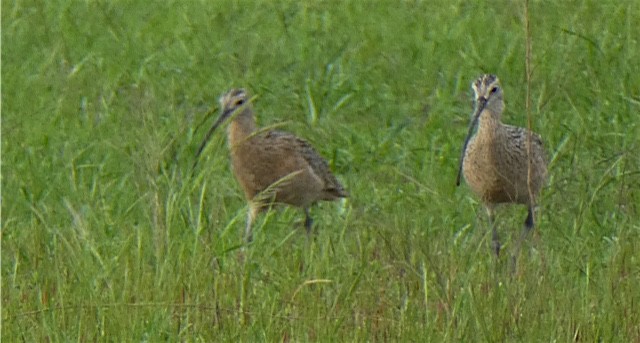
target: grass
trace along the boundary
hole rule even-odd
[[[458,157],[471,110],[469,83],[482,72],[497,73],[503,82],[507,104],[505,122],[526,126],[523,7],[513,2],[474,3],[466,1],[307,1],[167,1],[150,4],[138,1],[15,1],[2,2],[2,338],[8,341],[378,341],[640,341],[640,214],[640,127],[636,116],[640,110],[639,42],[640,5],[635,1],[532,2],[530,12],[533,55],[531,89],[533,126],[544,138],[551,159],[549,185],[543,191],[537,229],[524,245],[515,275],[510,272],[509,257],[525,216],[523,207],[501,207],[497,219],[506,254],[498,261],[492,256],[485,214],[466,186],[455,188]],[[241,251],[246,204],[230,171],[224,134],[214,134],[193,177],[191,172],[195,151],[213,118],[204,118],[221,93],[239,85],[258,95],[255,104],[261,126],[286,122],[284,129],[308,138],[330,163],[353,197],[343,203],[324,203],[312,210],[318,234],[309,240],[301,228],[302,213],[287,208],[259,217],[253,244]]]

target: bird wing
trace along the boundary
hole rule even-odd
[[[270,131],[265,134],[265,139],[276,141],[275,145],[291,150],[291,154],[296,154],[302,157],[307,163],[315,174],[325,182],[325,191],[333,194],[338,197],[347,197],[348,194],[344,188],[331,171],[327,162],[307,141],[287,132],[277,131]]]
[[[541,136],[534,132],[531,132],[531,140],[532,144],[531,149],[532,159],[533,163],[539,166],[541,174],[545,179],[547,173],[548,157],[545,151],[544,146]],[[530,131],[524,128],[508,125],[504,125],[506,131],[510,141],[514,144],[517,149],[513,149],[514,151],[518,151],[524,154],[524,158],[526,159],[528,134]]]

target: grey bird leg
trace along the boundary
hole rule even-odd
[[[516,256],[519,255],[520,249],[523,242],[526,238],[531,230],[533,229],[534,225],[534,211],[533,207],[529,207],[528,210],[528,214],[526,218],[524,223],[524,227],[519,240],[518,241],[516,252]]]
[[[313,223],[313,219],[311,217],[309,213],[309,208],[307,207],[304,208],[305,216],[305,220],[304,225],[308,235],[309,233],[310,235],[311,231]]]
[[[251,243],[253,239],[252,232],[252,225],[255,218],[258,213],[259,209],[255,204],[250,204],[250,206],[248,210],[247,218],[245,230],[245,239],[246,243]]]
[[[528,235],[531,230],[533,229],[534,225],[534,211],[533,207],[529,207],[528,210],[528,214],[526,218],[524,223],[524,227],[519,240],[518,243],[517,247],[516,254],[519,254],[521,245]]]
[[[499,241],[499,237],[495,223],[494,212],[492,207],[487,207],[487,211],[489,220],[489,222],[492,232],[492,249],[495,253],[497,258],[498,256],[499,258],[500,250],[501,246]]]
[[[534,209],[531,207],[529,207],[528,210],[528,214],[525,220],[524,225],[524,232],[525,236],[528,232],[532,231],[531,230],[534,226]]]

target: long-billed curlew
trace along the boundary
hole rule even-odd
[[[332,201],[349,195],[331,172],[327,163],[308,142],[289,133],[277,131],[257,130],[253,110],[246,91],[242,89],[233,89],[219,98],[222,112],[209,131],[198,151],[196,159],[202,151],[210,134],[228,118],[233,117],[227,131],[233,172],[242,188],[249,203],[249,208],[245,233],[247,241],[252,241],[252,223],[258,213],[269,208],[273,204],[281,203],[303,208],[305,213],[305,228],[310,232],[313,221],[309,214],[309,206],[320,200]]]
[[[493,250],[499,255],[500,245],[497,231],[494,222],[494,209],[497,204],[504,203],[525,204],[528,208],[528,214],[524,223],[521,241],[534,226],[534,208],[538,196],[547,176],[547,164],[542,141],[540,136],[523,128],[502,124],[501,117],[504,107],[503,91],[496,75],[484,75],[471,84],[475,94],[475,109],[463,147],[456,183],[460,185],[460,176],[462,172],[467,183],[475,194],[479,196],[487,210],[492,233]],[[476,134],[472,136],[476,124],[478,128]],[[531,145],[529,150],[529,137]],[[529,177],[529,167],[531,172]],[[530,186],[528,181],[530,176]]]

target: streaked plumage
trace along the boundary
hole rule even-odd
[[[541,136],[531,133],[531,197],[528,184],[528,148],[529,131],[523,128],[502,124],[501,117],[504,107],[503,93],[497,77],[493,75],[484,75],[471,84],[475,94],[476,107],[462,153],[457,181],[459,185],[461,172],[472,191],[478,196],[487,208],[492,229],[494,250],[499,255],[500,245],[496,229],[493,221],[494,217],[493,210],[496,205],[502,203],[522,204],[528,206],[528,215],[525,221],[524,234],[534,227],[534,208],[539,193],[547,178],[547,163]],[[478,128],[476,134],[471,137],[476,124]]]
[[[349,195],[331,172],[327,163],[308,142],[289,133],[277,131],[260,131],[256,127],[253,111],[246,91],[242,89],[233,89],[220,98],[222,113],[212,128],[213,130],[229,117],[233,117],[227,131],[233,172],[250,204],[245,237],[250,241],[252,237],[251,226],[256,215],[274,203],[281,203],[303,208],[305,212],[305,226],[309,232],[313,223],[308,211],[311,205],[320,200],[332,201]]]

